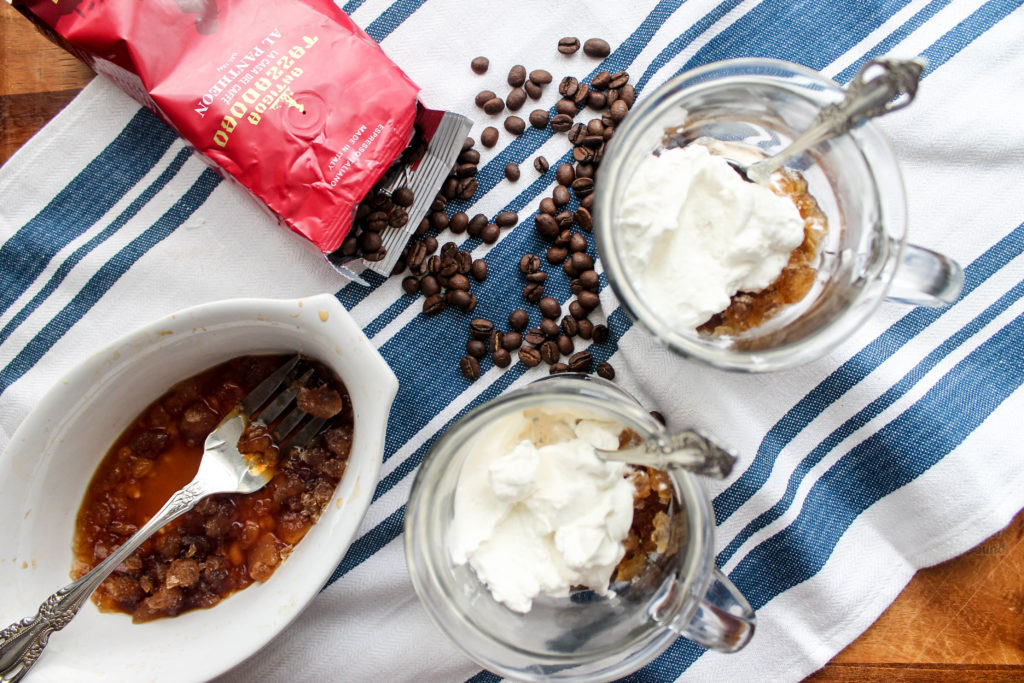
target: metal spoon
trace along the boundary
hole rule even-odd
[[[921,76],[926,64],[922,58],[904,60],[883,57],[867,61],[847,88],[844,100],[824,107],[807,130],[778,153],[747,166],[731,160],[730,164],[746,181],[767,185],[771,174],[784,165],[786,161],[823,142],[848,132],[865,120],[879,116],[905,107],[914,99]]]
[[[635,465],[651,467],[657,469],[685,469],[700,475],[720,479],[728,476],[737,458],[701,435],[693,431],[684,431],[651,438],[632,448],[617,450],[595,449],[596,454],[604,460],[619,461]]]

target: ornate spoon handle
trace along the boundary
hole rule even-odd
[[[192,509],[199,500],[210,492],[202,482],[193,481],[175,493],[153,517],[115,551],[84,576],[54,593],[44,601],[35,615],[16,622],[0,631],[0,683],[13,683],[22,679],[38,659],[53,633],[62,629],[72,620],[84,603],[98,586],[151,535],[167,523]]]
[[[822,142],[848,132],[861,122],[906,107],[914,98],[925,64],[922,59],[904,60],[889,58],[878,58],[867,62],[846,89],[846,94],[842,101],[824,107],[807,130],[779,153],[750,165],[746,170],[747,177],[754,182],[766,184],[769,176],[789,159]]]
[[[728,476],[737,458],[696,432],[692,431],[684,431],[659,437],[652,438],[633,448],[618,450],[609,450],[597,449],[597,453],[601,458],[661,469],[682,468],[700,475],[715,478],[723,478]]]

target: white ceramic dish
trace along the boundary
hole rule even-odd
[[[355,421],[354,440],[347,470],[323,516],[267,582],[254,584],[209,609],[137,625],[125,614],[102,613],[89,601],[70,625],[55,635],[27,679],[31,681],[185,681],[209,679],[248,657],[289,624],[322,587],[347,550],[370,503],[379,474],[388,415],[398,387],[397,378],[338,301],[328,294],[296,300],[231,300],[190,308],[131,333],[88,359],[55,385],[18,429],[0,461],[0,627],[34,614],[43,599],[70,581],[71,541],[76,514],[89,479],[111,444],[141,410],[177,381],[238,355],[298,351],[323,361],[343,379],[352,397]]]

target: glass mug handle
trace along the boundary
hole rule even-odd
[[[690,622],[686,624],[672,625],[673,630],[707,648],[728,653],[735,652],[741,649],[748,643],[754,632],[756,624],[755,614],[748,602],[731,581],[717,568],[713,568],[713,575],[707,591]]]
[[[942,307],[954,303],[960,295],[964,284],[964,275],[962,267],[955,261],[941,254],[919,246],[906,244],[886,299],[927,307]],[[896,249],[896,243],[891,246]]]

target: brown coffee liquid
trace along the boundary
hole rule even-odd
[[[804,298],[813,285],[816,275],[815,261],[820,244],[828,228],[827,220],[813,196],[809,193],[806,181],[800,173],[784,168],[773,176],[773,191],[782,196],[789,197],[797,208],[804,222],[804,238],[802,243],[792,251],[788,262],[776,280],[763,290],[756,292],[739,292],[733,296],[727,309],[713,316],[698,328],[699,332],[717,335],[735,335],[763,324],[786,306],[798,302]]]

